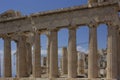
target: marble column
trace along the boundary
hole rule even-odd
[[[86,72],[84,71],[85,67],[83,66],[85,65],[84,61],[85,63],[85,53],[79,52],[78,53],[78,74],[84,74]]]
[[[60,59],[60,70],[62,70],[62,56]]]
[[[45,57],[43,57],[43,66],[46,67],[47,58]]]
[[[68,58],[67,49],[68,48],[64,47],[62,49],[62,74],[67,74],[68,72]]]
[[[11,77],[12,75],[11,61],[11,42],[10,38],[6,38],[5,36],[4,41],[4,77]]]
[[[49,70],[50,62],[50,33],[48,33],[47,36],[47,74],[49,74]]]
[[[22,35],[19,36],[18,45],[17,43],[18,47],[18,54],[17,52],[18,56],[17,54],[18,62],[18,66],[17,69],[18,67],[17,77],[28,77],[27,70],[27,64],[26,57],[27,53],[26,44],[26,37]]]
[[[50,67],[49,78],[57,78],[58,76],[58,42],[57,38],[58,40],[57,35],[57,30],[52,30],[50,33],[50,39],[51,37],[50,42]]]
[[[26,57],[27,61],[27,65],[28,75],[30,76],[32,72],[32,47],[30,43],[26,43],[27,51],[27,56]]]
[[[117,77],[118,74],[117,73],[118,68],[116,67],[118,66],[117,59],[117,26],[111,25],[113,24],[108,24],[108,42],[107,55],[107,79],[117,79],[118,75]]]
[[[19,61],[18,57],[19,59],[18,54],[19,50],[18,45],[18,41],[16,41],[17,46],[16,47],[16,77],[18,77],[18,72],[19,66],[19,62],[18,59]]]
[[[68,48],[68,78],[76,78],[77,76],[77,57],[76,44],[76,29],[74,29],[70,28],[69,31],[69,35]]]
[[[37,78],[41,77],[41,55],[40,42],[40,35],[37,33],[36,32],[34,37],[33,50],[34,48],[33,52],[34,50],[33,55],[33,77]]]
[[[118,34],[117,32],[117,42],[118,46],[117,50],[118,52],[117,51],[118,61],[118,76],[120,80],[120,63],[119,65],[120,61],[120,57],[119,59],[120,53],[120,48],[119,50],[120,46],[120,31],[118,30],[117,29]]]
[[[89,25],[90,29],[89,27],[89,48],[88,61],[88,78],[90,79],[99,77],[98,76],[98,62],[97,58],[98,60],[97,46],[97,26],[95,25]]]

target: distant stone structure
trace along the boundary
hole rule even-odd
[[[99,60],[97,61],[100,63],[98,63],[100,71],[99,69],[99,77],[104,77],[105,78],[106,77],[106,73],[107,63],[107,57],[106,59],[107,54],[106,50],[102,50],[104,49],[98,51],[99,55]]]
[[[98,66],[99,58],[97,44],[97,28],[99,25],[104,23],[108,26],[108,30],[106,56],[106,77],[103,77],[104,80],[119,80],[120,78],[120,53],[120,49],[119,51],[120,45],[120,41],[119,43],[120,37],[120,17],[119,19],[120,4],[119,0],[88,0],[88,4],[79,6],[66,8],[62,8],[57,10],[45,12],[41,12],[36,14],[32,14],[27,16],[20,15],[22,13],[11,10],[10,10],[0,15],[0,37],[3,38],[4,42],[4,78],[1,79],[3,80],[7,80],[5,79],[14,80],[39,80],[43,79],[48,80],[58,80],[60,77],[60,80],[69,80],[67,79],[73,80],[80,79],[82,78],[78,77],[77,69],[78,63],[77,65],[78,57],[76,47],[76,29],[81,26],[86,25],[89,27],[89,51],[88,55],[85,55],[85,64],[89,65],[85,65],[85,69],[88,71],[84,70],[88,77],[81,79],[89,80],[99,80],[102,78],[99,78],[100,67]],[[65,75],[66,76],[61,77],[59,73],[58,62],[58,31],[63,28],[67,28],[69,31],[69,35],[67,51],[64,48],[63,51],[64,55],[63,60],[62,71],[64,71]],[[47,71],[46,71],[48,75],[47,78],[43,78],[42,74],[41,57],[41,43],[40,35],[45,33],[48,39],[47,48],[47,61],[46,65]],[[17,45],[16,62],[16,78],[12,78],[11,61],[11,40],[15,41]],[[33,55],[32,52],[32,47],[33,49]],[[68,62],[66,63],[66,65],[64,61]],[[80,62],[80,66],[81,68],[81,64]],[[81,62],[83,62],[82,59]],[[82,68],[83,70],[83,65]]]
[[[85,74],[85,61],[86,55],[85,57],[86,53],[82,52],[78,52],[78,65],[77,70],[78,68],[77,72],[78,70],[78,74]]]
[[[9,10],[1,14],[0,15],[0,19],[4,19],[17,17],[21,17],[22,16],[20,12],[12,10]]]
[[[63,74],[68,74],[68,54],[67,49],[68,48],[64,47],[62,49],[62,60],[61,65],[62,69],[61,67],[62,71],[61,69],[62,73]]]

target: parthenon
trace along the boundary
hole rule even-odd
[[[120,45],[120,25],[119,15],[120,7],[120,1],[118,0],[88,0],[88,4],[77,6],[65,8],[63,8],[51,11],[37,13],[25,16],[23,16],[20,12],[11,10],[7,11],[4,13],[0,14],[0,36],[4,41],[4,77],[0,79],[1,80],[120,80],[120,49],[119,51]],[[107,64],[106,67],[106,76],[102,78],[99,78],[98,74],[99,72],[98,61],[97,34],[97,27],[102,23],[106,24],[108,27],[107,26],[108,32],[107,40],[106,59]],[[82,56],[79,61],[78,63],[78,53],[76,49],[76,31],[78,27],[82,26],[86,24],[89,28],[89,49],[87,58],[88,60],[88,64],[87,77],[81,77],[83,78],[78,77],[78,75],[84,74],[84,61],[86,57],[87,56],[82,54]],[[69,32],[68,47],[63,47],[62,50],[62,54],[63,54],[61,62],[61,70],[59,70],[58,65],[58,31],[63,28],[67,28]],[[16,77],[14,78],[12,77],[11,54],[11,44],[10,44],[12,40],[16,42],[17,46],[16,57]],[[44,63],[42,64],[45,66],[41,66],[41,50],[40,35],[41,35],[44,34],[47,36],[47,58],[45,57],[43,58]],[[46,73],[47,77],[43,77],[43,73]],[[32,46],[33,48],[33,54],[32,51]]]

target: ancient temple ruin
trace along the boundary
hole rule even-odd
[[[0,38],[3,38],[4,42],[4,78],[0,78],[3,80],[57,80],[101,80],[98,75],[99,70],[98,63],[98,57],[97,52],[98,54],[97,45],[97,31],[96,31],[98,26],[103,23],[107,25],[108,27],[108,40],[106,53],[106,60],[107,64],[106,71],[106,76],[101,79],[108,80],[116,80],[120,79],[120,49],[119,51],[120,45],[120,41],[119,43],[120,38],[119,25],[120,23],[119,18],[120,4],[119,0],[88,0],[88,4],[72,7],[67,8],[63,8],[56,10],[44,12],[33,14],[26,16],[22,16],[21,12],[11,10],[4,12],[6,13],[0,14]],[[78,57],[76,49],[76,29],[81,26],[82,26],[85,25],[89,26],[89,52],[86,58],[88,61],[87,77],[83,78],[78,77],[78,74],[82,74],[86,71],[81,71],[81,68],[82,70],[84,66],[80,66],[84,63],[85,57],[82,61],[82,57],[80,60],[80,64],[79,65],[80,69],[80,73],[77,69],[77,66],[78,62],[77,57]],[[67,28],[69,31],[69,36],[68,47],[62,49],[63,51],[62,67],[61,70],[62,75],[68,75],[64,77],[60,77],[60,72],[58,68],[58,47],[57,32],[63,28]],[[17,73],[16,78],[12,78],[11,76],[12,72],[11,67],[11,47],[10,43],[12,39],[13,40],[15,41],[17,45],[17,50],[16,55],[17,59],[16,61],[17,63],[16,68]],[[44,33],[47,37],[48,38],[47,53],[47,58],[48,59],[44,58],[44,61],[48,63],[44,63],[46,67],[41,66],[41,60],[40,62],[41,57],[40,50],[41,45],[40,44],[40,35]],[[48,76],[45,78],[41,77],[43,72],[45,72]],[[32,53],[32,45],[33,47],[33,56]],[[47,71],[42,72],[43,69]],[[33,59],[33,64],[32,62]]]

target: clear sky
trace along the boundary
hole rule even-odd
[[[11,0],[13,1],[9,0],[1,0],[0,3],[0,11],[3,12],[9,9],[12,9],[20,11],[24,14],[28,14],[38,12],[49,10],[52,10],[60,8],[74,6],[83,4],[87,3],[87,0]]]
[[[77,6],[82,5],[87,3],[87,0],[0,0],[0,13],[1,13],[7,10],[11,9],[19,11],[24,15],[28,15],[32,13],[35,13],[49,10],[53,10],[61,8],[69,7],[73,6]],[[77,50],[85,52],[87,52],[88,48],[89,38],[89,28],[86,26],[82,26],[78,28],[76,33],[77,39],[76,38],[77,43],[76,41],[77,46]],[[97,30],[98,40],[98,48],[100,49],[104,48],[105,50],[107,43],[106,44],[107,38],[107,29],[106,25],[103,25],[103,24],[99,26]],[[61,53],[61,47],[69,45],[68,44],[68,38],[69,34],[68,33],[68,29],[61,29],[58,33],[58,41],[59,53]],[[42,35],[41,37],[42,53],[46,53],[46,45],[47,39],[45,35]],[[3,53],[3,41],[4,40],[0,39],[0,53]],[[12,51],[14,52],[16,49],[16,45],[13,41],[11,44],[12,44]]]

